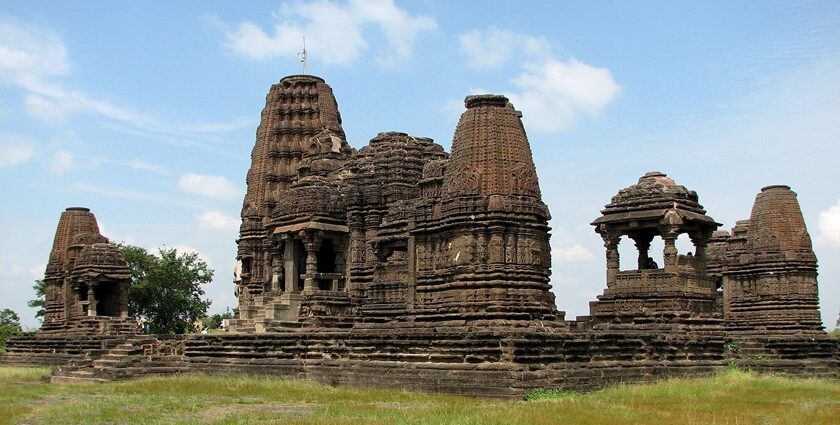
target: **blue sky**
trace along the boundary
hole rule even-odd
[[[610,2],[588,3],[487,1],[477,2],[376,0],[296,2],[2,2],[0,9],[0,210],[0,307],[18,311],[27,327],[38,326],[27,304],[33,280],[43,275],[59,214],[68,206],[90,206],[107,237],[153,249],[162,245],[196,251],[216,270],[216,280],[206,288],[214,312],[235,306],[232,278],[238,220],[255,132],[268,88],[285,75],[302,72],[296,55],[306,34],[310,73],[323,77],[334,88],[350,144],[358,149],[383,130],[431,137],[448,149],[466,95],[479,92],[504,93],[523,111],[544,197],[552,212],[553,277],[558,306],[570,318],[588,313],[588,304],[604,287],[603,244],[588,224],[618,190],[632,184],[646,171],[659,170],[699,193],[701,204],[727,229],[748,216],[756,193],[767,184],[788,184],[797,192],[820,262],[820,293],[824,325],[833,327],[840,308],[840,82],[840,8],[836,2]],[[633,261],[629,243],[623,243],[623,260]]]

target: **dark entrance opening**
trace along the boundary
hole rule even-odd
[[[98,316],[120,317],[119,292],[117,283],[107,282],[103,282],[94,287],[94,295],[97,301],[97,305],[96,308]]]
[[[89,291],[88,284],[80,283],[78,287],[79,301],[81,307],[81,311],[83,316],[88,316],[88,289]]]
[[[304,287],[304,276],[306,272],[306,252],[305,247],[302,241],[296,239],[294,242],[296,245],[295,253],[296,251],[296,258],[294,259],[296,263],[295,269],[298,271],[297,276],[297,292],[302,292]]]
[[[331,239],[327,239],[322,242],[320,249],[317,254],[317,273],[336,273],[336,255]],[[332,279],[318,279],[317,285],[319,290],[332,290]]]

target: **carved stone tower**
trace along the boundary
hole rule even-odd
[[[41,330],[45,332],[100,334],[137,333],[139,329],[136,323],[127,317],[128,305],[128,292],[131,281],[131,272],[117,247],[100,234],[96,219],[89,209],[76,207],[65,210],[60,218],[45,276],[45,318]]]
[[[717,254],[723,279],[724,299],[724,312],[729,332],[754,334],[807,333],[823,334],[818,305],[817,280],[817,263],[796,195],[787,185],[766,186],[757,196],[748,221],[739,221],[727,240],[723,250]]]
[[[237,270],[235,275],[236,293],[240,300],[240,312],[250,313],[259,301],[255,299],[279,284],[276,275],[283,263],[281,248],[271,237],[269,227],[276,207],[284,201],[287,208],[294,208],[284,196],[291,190],[305,191],[330,171],[332,160],[346,155],[351,151],[346,141],[337,104],[331,88],[319,77],[304,75],[287,76],[271,87],[267,96],[251,157],[252,162],[247,177],[247,191],[241,214],[242,222],[238,241]]]
[[[549,212],[542,200],[531,152],[519,113],[504,96],[494,95],[467,96],[465,103],[467,109],[460,118],[453,140],[451,156],[442,174],[439,198],[419,207],[415,232],[417,264],[416,311],[418,318],[484,320],[552,320],[558,316],[550,290],[550,253],[548,227]],[[436,193],[433,162],[430,166],[426,191]]]

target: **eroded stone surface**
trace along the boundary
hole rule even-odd
[[[137,333],[139,329],[136,322],[127,317],[128,305],[128,291],[131,280],[131,273],[117,246],[100,234],[96,218],[87,208],[73,207],[63,212],[60,218],[45,275],[45,316],[41,332],[101,334]]]
[[[730,233],[721,230],[699,202],[699,196],[661,172],[650,172],[616,194],[593,223],[606,248],[605,292],[590,304],[591,314],[568,322],[556,308],[550,288],[549,210],[543,201],[521,116],[503,95],[469,96],[454,135],[451,156],[430,139],[396,132],[381,133],[357,151],[348,146],[332,89],[318,76],[289,76],[270,89],[257,133],[242,214],[235,278],[240,317],[232,321],[232,332],[220,335],[41,335],[10,339],[3,363],[61,364],[52,377],[57,381],[93,381],[189,371],[257,373],[311,379],[330,384],[401,388],[496,397],[517,397],[537,388],[588,390],[619,382],[643,382],[667,377],[707,374],[734,362],[757,369],[836,378],[840,346],[823,332],[817,304],[816,260],[794,192],[783,186],[767,187],[759,194],[749,220],[739,221]],[[117,276],[120,269],[90,212],[70,210],[62,216],[47,276],[53,284],[100,276]],[[622,239],[634,242],[639,254],[633,270],[620,270],[617,246]],[[48,295],[48,323],[66,323],[66,298]],[[663,265],[653,262],[648,249],[655,236],[664,239]],[[678,253],[675,240],[686,233],[695,245],[692,253]]]
[[[253,154],[239,242],[241,271],[237,277],[240,317],[232,323],[236,331],[261,332],[299,326],[360,326],[366,323],[422,322],[459,325],[472,322],[486,326],[566,326],[555,307],[549,284],[550,262],[547,206],[542,202],[534,164],[519,112],[501,95],[470,96],[455,133],[451,158],[431,139],[393,132],[379,134],[358,152],[349,148],[341,128],[333,92],[317,77],[292,76],[271,87]]]

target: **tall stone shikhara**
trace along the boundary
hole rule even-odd
[[[338,157],[348,154],[350,149],[346,142],[336,101],[329,86],[321,78],[310,76],[289,76],[272,86],[266,98],[266,103],[257,132],[257,140],[251,155],[252,163],[247,176],[247,191],[241,214],[240,238],[237,242],[239,266],[236,292],[245,303],[265,292],[267,281],[272,277],[271,253],[272,243],[265,230],[278,203],[298,178],[298,168],[305,156],[311,156],[310,141],[318,137],[329,139],[330,156]]]
[[[417,315],[456,319],[544,321],[553,321],[557,315],[549,285],[550,265],[549,230],[547,223],[550,217],[547,206],[542,202],[536,172],[521,116],[504,96],[494,95],[468,96],[465,101],[466,110],[460,119],[453,138],[452,153],[441,179],[440,196],[428,196],[416,208],[413,235],[415,239],[417,284],[415,306]]]
[[[730,234],[724,231],[716,232],[713,245],[714,276],[718,279],[723,291],[723,313],[729,337],[733,340],[763,347],[760,351],[773,353],[803,351],[803,346],[827,345],[819,312],[817,277],[817,261],[795,192],[785,185],[765,186],[756,197],[749,220],[739,221]]]

